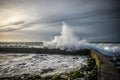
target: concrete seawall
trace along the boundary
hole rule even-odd
[[[61,54],[66,55],[89,55],[90,51],[89,49],[78,50],[74,51],[69,51],[57,49],[53,49],[41,48],[0,48],[0,52],[7,53],[5,52],[10,53],[32,53],[45,54],[43,53],[50,54],[60,54],[63,55]]]
[[[95,59],[97,67],[98,67],[99,74],[98,75],[98,80],[120,80],[120,74],[115,67],[108,57],[104,55],[99,52],[91,50],[91,57],[93,57]]]

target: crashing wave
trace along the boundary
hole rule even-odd
[[[73,32],[68,25],[64,22],[63,23],[62,28],[61,35],[57,36],[56,35],[52,41],[50,41],[44,42],[43,46],[49,48],[58,48],[62,50],[67,50],[71,51],[76,50],[87,48],[88,49],[93,49],[97,50],[103,54],[108,55],[113,55],[115,53],[120,53],[120,47],[115,46],[111,46],[102,44],[103,45],[99,44],[92,44],[88,42],[85,40],[81,40],[75,36]]]

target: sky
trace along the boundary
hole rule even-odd
[[[79,39],[85,39],[92,42],[102,41],[105,42],[120,42],[120,5],[119,7],[120,1],[118,0],[0,0],[0,41],[4,42],[8,41],[13,42],[19,41],[17,42],[25,41],[29,41],[27,42],[34,41],[46,41],[51,40],[53,39],[55,35],[60,35],[61,30],[62,26],[62,22],[65,22],[73,31]]]

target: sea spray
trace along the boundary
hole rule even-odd
[[[63,22],[61,34],[60,36],[55,36],[53,40],[51,41],[47,41],[49,42],[44,43],[44,46],[50,48],[58,48],[62,50],[67,50],[71,51],[72,50],[76,50],[80,49],[81,44],[83,48],[83,44],[84,45],[87,43],[86,40],[81,40],[80,42],[79,38],[78,38],[74,35],[72,31],[65,22]]]
[[[62,50],[67,50],[72,51],[82,49],[93,49],[98,51],[105,55],[110,55],[108,56],[115,55],[117,53],[118,54],[119,53],[120,55],[120,47],[118,46],[119,47],[113,46],[111,46],[103,44],[94,44],[90,43],[85,40],[81,40],[77,37],[75,36],[73,32],[68,25],[64,22],[63,22],[61,34],[59,36],[55,36],[53,40],[51,41],[44,42],[43,46],[51,49],[52,48],[58,48]]]

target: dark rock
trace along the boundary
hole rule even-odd
[[[77,57],[73,57],[73,59],[80,59]]]

